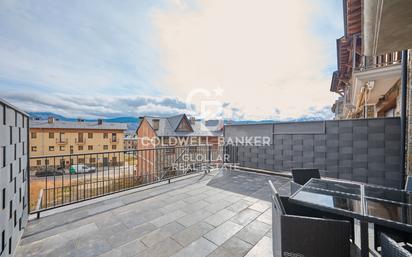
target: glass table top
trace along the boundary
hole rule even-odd
[[[290,199],[316,207],[321,207],[339,212],[346,213],[350,213],[354,215],[391,222],[401,223],[408,226],[412,226],[412,193],[401,190],[376,186],[367,185],[359,183],[342,182],[333,180],[312,179],[307,183],[298,191],[290,197]]]

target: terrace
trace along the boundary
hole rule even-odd
[[[405,190],[405,171],[400,159],[400,120],[396,118],[263,124],[235,125],[225,127],[225,140],[237,139],[253,141],[256,145],[227,146],[215,148],[209,145],[188,145],[172,147],[50,156],[28,157],[28,117],[6,105],[6,118],[0,128],[7,132],[1,156],[1,169],[8,178],[0,180],[2,189],[1,234],[1,256],[249,256],[296,256],[337,257],[378,255],[383,244],[379,239],[382,234],[393,236],[406,247],[410,247],[412,226],[412,192]],[[294,172],[305,167],[305,175],[317,173],[309,180],[298,182],[297,177],[290,181],[290,171]]]
[[[216,169],[208,173],[199,173],[175,180],[170,183],[165,182],[97,199],[76,208],[51,210],[49,215],[29,222],[24,235],[17,249],[16,256],[182,256],[272,256],[270,188],[268,186],[269,179],[279,188],[290,180],[284,177],[246,172],[237,170]]]

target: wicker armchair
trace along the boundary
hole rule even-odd
[[[300,185],[304,185],[306,183],[312,178],[320,178],[320,174],[319,169],[308,169],[300,168],[298,169],[292,169],[292,173],[293,181],[298,184]]]
[[[411,253],[399,245],[398,246],[397,242],[383,233],[380,234],[381,244],[381,256],[384,257],[412,257],[412,253]]]
[[[405,191],[412,192],[412,176],[408,176],[406,182],[405,187]]]
[[[350,222],[337,220],[301,216],[289,215],[286,211],[278,194],[273,184],[269,181],[272,192],[272,222],[273,244],[273,257],[293,256],[306,257],[346,257],[350,256]]]

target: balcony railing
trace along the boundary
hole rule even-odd
[[[60,145],[64,145],[68,144],[68,139],[66,138],[56,138],[56,144]]]
[[[168,147],[148,149],[80,154],[34,157],[30,158],[31,167],[29,176],[31,201],[30,206],[30,213],[35,213],[39,215],[41,211],[47,210],[118,192],[162,181],[168,180],[196,172],[207,171],[213,163],[221,163],[222,148],[203,145],[204,146],[192,146]],[[175,150],[170,155],[170,149]],[[39,166],[39,162],[43,164]]]
[[[399,52],[394,52],[392,53],[388,53],[383,55],[375,56],[365,56],[361,57],[361,59],[360,63],[356,68],[355,66],[355,71],[361,71],[379,68],[386,67],[393,65],[400,64],[401,62],[401,53]]]

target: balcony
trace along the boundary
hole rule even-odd
[[[176,180],[170,184],[164,183],[88,202],[75,209],[55,211],[49,216],[30,222],[24,237],[17,249],[16,256],[143,256],[222,256],[272,256],[270,193],[267,183],[268,178],[279,186],[287,182],[286,178],[237,171],[215,170],[207,174],[195,174],[185,179]]]
[[[401,63],[401,52],[391,52],[393,53],[388,53],[377,56],[362,56],[359,65],[356,66],[354,70],[355,72],[359,72],[367,70],[383,68],[388,67],[394,65],[400,65]]]
[[[356,192],[373,193],[368,201],[382,200],[380,192],[387,189],[391,198],[401,194],[401,199],[409,199],[407,193],[399,189],[403,184],[399,167],[389,162],[390,158],[375,159],[369,165],[370,171],[381,171],[381,166],[385,166],[384,172],[390,172],[391,178],[362,177],[348,170],[349,162],[326,163],[327,158],[331,159],[335,150],[347,145],[346,140],[338,140],[329,135],[337,135],[338,129],[352,130],[350,141],[356,139],[357,144],[365,138],[364,127],[369,131],[387,131],[384,137],[370,138],[374,151],[379,152],[386,147],[400,146],[393,142],[397,136],[398,119],[373,119],[366,122],[348,121],[325,121],[306,123],[278,124],[227,126],[225,130],[227,139],[241,134],[256,135],[270,135],[273,144],[262,146],[229,146],[215,149],[210,146],[186,146],[162,148],[54,156],[31,157],[34,164],[38,158],[47,159],[46,177],[37,177],[33,166],[29,170],[30,198],[29,209],[31,216],[15,256],[222,256],[273,256],[272,243],[277,237],[272,238],[272,230],[278,223],[272,224],[272,199],[268,179],[273,183],[287,205],[291,198],[290,173],[285,171],[295,167],[316,166],[321,169],[322,183],[340,184],[338,188],[343,191],[354,187],[364,188],[354,192],[341,194],[336,202],[329,195],[309,198],[328,207],[332,202],[340,208],[352,208],[345,197],[357,197]],[[364,223],[359,224],[352,220],[353,236],[344,240],[355,251],[358,234],[365,235]],[[372,253],[376,252],[374,247],[375,231],[366,229],[366,233],[371,239],[367,245]],[[404,228],[412,228],[407,216],[401,216],[402,220],[395,225]],[[385,215],[386,208],[375,205],[374,215]],[[410,204],[401,203],[406,215],[411,215]],[[387,151],[384,157],[398,157],[399,151]],[[364,217],[365,209],[353,208],[361,213],[355,219]],[[310,217],[322,218],[329,217],[324,212]],[[215,156],[226,154],[224,164]],[[321,237],[323,232],[311,233],[311,237]],[[321,152],[324,159],[311,154]],[[300,227],[290,230],[297,235]],[[395,199],[391,204],[399,204],[399,199]],[[331,218],[346,220],[338,215]],[[380,186],[367,186],[366,182]],[[192,159],[192,154],[202,157]],[[345,172],[339,173],[340,168],[345,168]],[[332,165],[341,165],[336,170]]]
[[[68,139],[66,138],[56,138],[56,144],[59,145],[64,145],[68,144]]]

